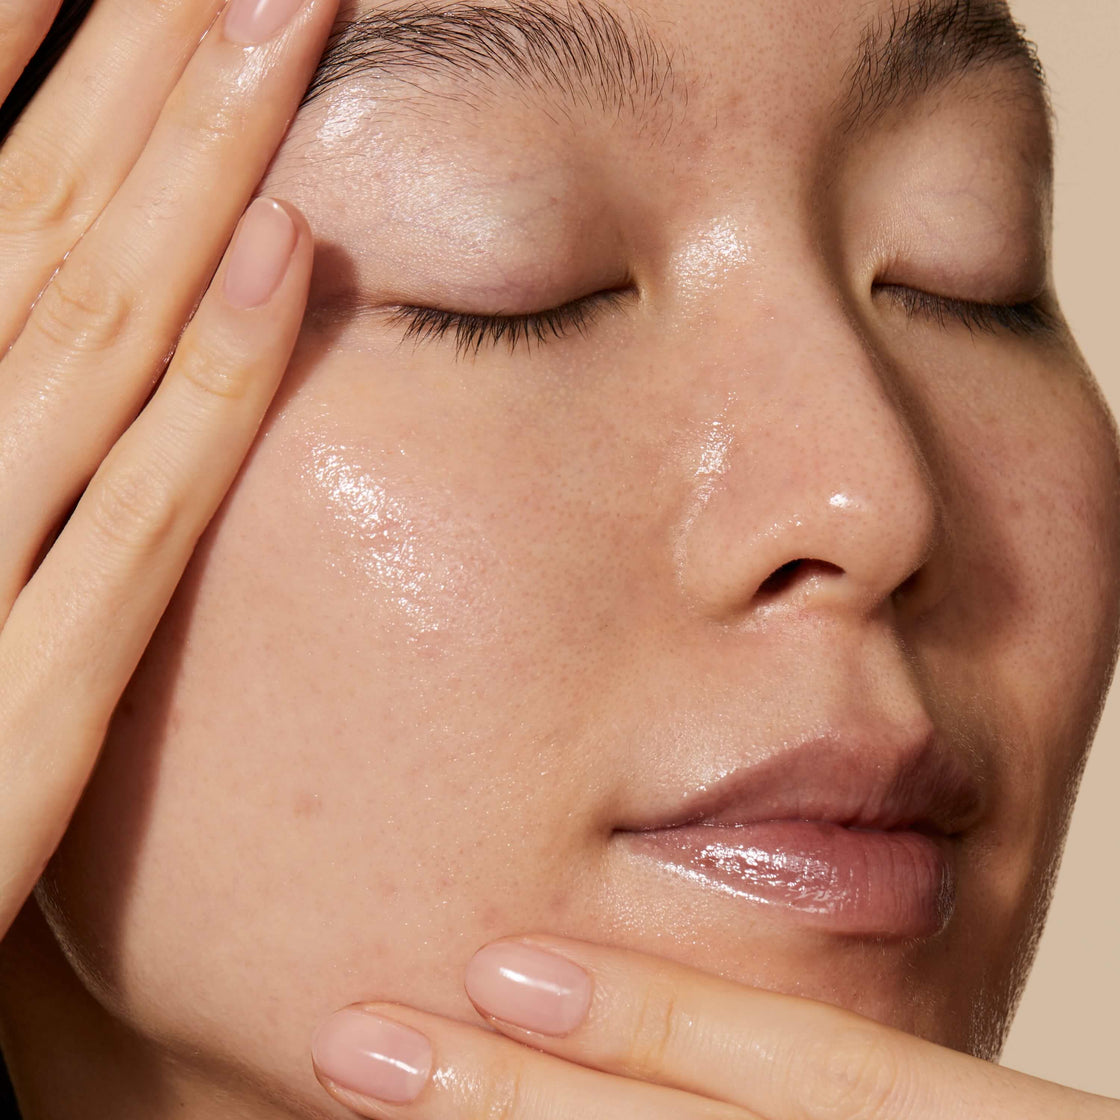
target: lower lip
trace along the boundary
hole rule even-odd
[[[944,928],[952,914],[955,878],[942,842],[915,831],[861,831],[826,822],[780,819],[741,826],[692,825],[626,835],[632,850],[661,864],[668,871],[702,887],[753,903],[782,909],[814,925],[853,936],[911,938],[932,936]]]

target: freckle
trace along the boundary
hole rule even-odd
[[[322,810],[321,798],[319,794],[301,793],[295,797],[293,804],[293,814],[298,818],[304,818],[318,815]]]
[[[571,903],[570,896],[562,892],[557,892],[552,895],[551,902],[551,911],[555,917],[560,917],[565,916],[570,909]]]
[[[501,928],[505,919],[504,911],[494,904],[490,903],[482,907],[480,913],[480,924],[483,929],[496,929]]]

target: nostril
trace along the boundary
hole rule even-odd
[[[785,591],[800,578],[809,575],[827,573],[839,573],[843,570],[833,564],[822,561],[802,558],[787,563],[778,568],[760,585],[757,593],[761,596],[776,596]]]
[[[759,595],[776,595],[784,591],[795,578],[797,573],[803,562],[799,559],[788,563],[777,569],[759,587]]]

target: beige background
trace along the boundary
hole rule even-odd
[[[1037,961],[1004,1055],[1004,1064],[1069,1085],[1120,1098],[1120,805],[1120,689],[1114,688],[1085,776],[1054,904]],[[1013,9],[1039,47],[1050,76],[1058,118],[1056,249],[1057,285],[1066,313],[1115,413],[1120,414],[1120,340],[1117,335],[1120,247],[1120,57],[1120,0],[1011,0]]]

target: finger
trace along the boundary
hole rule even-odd
[[[46,36],[62,0],[0,0],[0,101],[4,100],[28,62]]]
[[[740,1108],[584,1068],[548,1056],[481,1029],[400,1006],[371,1004],[347,1009],[329,1018],[317,1031],[312,1047],[318,1078],[332,1096],[360,1116],[389,1120],[462,1120],[466,1117],[485,1117],[489,1120],[620,1120],[631,1117],[646,1120],[759,1120]]]
[[[716,1098],[774,1120],[939,1120],[959,1116],[983,1116],[988,1120],[1020,1120],[1067,1115],[1076,1097],[1089,1108],[1095,1100],[921,1040],[823,1003],[756,990],[660,958],[563,939],[536,937],[494,943],[478,952],[467,969],[467,993],[494,1029],[565,1059],[616,1075]]]
[[[6,349],[24,321],[31,306],[67,252],[77,243],[126,177],[143,148],[165,102],[224,0],[99,0],[0,148],[0,261],[0,354]],[[44,0],[0,0],[0,5],[46,10]]]
[[[198,538],[219,505],[247,452],[295,345],[310,280],[313,241],[302,216],[270,201],[258,201],[249,211],[223,265],[182,340],[160,388],[97,471],[65,529],[15,603],[0,636],[0,876],[0,930],[6,929],[58,842],[90,772],[112,712],[178,582]]]
[[[0,386],[0,412],[6,432],[0,435],[0,472],[7,482],[0,500],[0,523],[5,524],[7,551],[0,573],[0,603],[7,602],[26,578],[49,526],[57,521],[146,398],[174,342],[217,263],[245,203],[268,164],[307,85],[332,22],[336,0],[276,0],[296,12],[287,27],[255,49],[230,40],[223,22],[210,33],[171,97],[145,151],[120,190],[47,287],[5,360]]]

